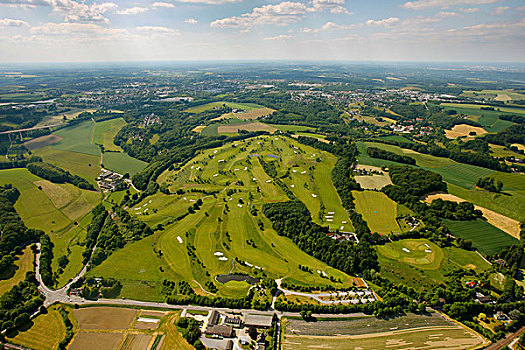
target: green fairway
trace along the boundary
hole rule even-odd
[[[142,170],[146,167],[148,163],[135,158],[131,157],[126,153],[116,152],[105,152],[103,155],[103,164],[105,168],[116,172],[122,174],[129,173],[130,175],[134,175]]]
[[[333,228],[347,227],[351,229],[350,221],[331,182],[330,173],[336,161],[335,156],[302,145],[290,138],[266,136],[228,144],[218,148],[203,151],[178,170],[167,170],[157,179],[160,184],[165,183],[172,193],[181,188],[186,193],[166,195],[160,192],[146,199],[129,209],[130,213],[154,227],[160,223],[164,229],[145,239],[129,245],[113,254],[104,262],[90,271],[90,275],[116,278],[123,282],[122,297],[145,299],[160,298],[159,287],[164,278],[188,281],[199,294],[210,294],[204,285],[211,281],[217,286],[219,296],[238,297],[245,296],[249,286],[246,282],[230,282],[222,284],[215,280],[215,276],[232,272],[245,273],[255,277],[260,276],[262,271],[272,278],[285,278],[291,282],[304,285],[349,285],[352,278],[304,253],[287,238],[279,236],[272,228],[271,222],[260,213],[263,203],[287,200],[285,193],[263,169],[260,158],[267,162],[274,162],[278,174],[284,175],[283,182],[299,197],[304,197],[315,221]],[[204,202],[201,208],[176,222],[200,199]],[[204,267],[188,254],[188,245],[195,247],[195,254]],[[299,269],[299,265],[308,266],[314,271],[320,271],[312,274]],[[321,271],[341,282],[335,283],[322,276]],[[218,191],[212,195],[195,191]],[[161,256],[153,250],[162,252]]]
[[[401,283],[422,290],[442,283],[447,273],[459,268],[468,269],[473,269],[477,272],[481,272],[488,269],[492,266],[487,262],[474,251],[469,251],[454,247],[440,248],[435,244],[426,239],[406,239],[389,243],[377,247],[378,255],[382,276],[390,280],[395,283]]]
[[[474,221],[456,221],[446,220],[446,224],[454,236],[467,240],[472,241],[473,246],[481,252],[488,255],[500,252],[503,248],[513,244],[519,243],[519,241],[511,236],[481,219],[478,219]]]
[[[95,123],[95,129],[93,139],[93,143],[103,145],[105,150],[108,151],[123,152],[122,148],[114,144],[113,141],[115,136],[118,132],[126,123],[123,118],[116,118],[108,120],[103,121]]]
[[[259,105],[251,103],[238,103],[222,101],[213,102],[201,105],[191,107],[185,110],[186,112],[193,113],[200,113],[215,108],[219,108],[224,105],[230,108],[235,109],[250,110],[260,108],[264,108],[264,106]]]
[[[397,204],[381,192],[371,191],[353,191],[356,205],[356,211],[362,215],[364,220],[367,222],[372,232],[385,233],[385,234],[396,233],[400,233],[401,230],[396,220],[397,214]]]

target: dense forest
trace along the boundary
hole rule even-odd
[[[397,154],[389,151],[380,149],[375,147],[368,147],[367,152],[371,157],[376,158],[388,160],[399,163],[406,164],[415,165],[416,163],[415,159],[411,157]]]

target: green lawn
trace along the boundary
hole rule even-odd
[[[401,230],[396,220],[397,215],[397,204],[385,195],[384,193],[375,191],[353,191],[356,205],[356,211],[362,215],[372,232],[385,233],[383,234],[396,233],[400,233]]]
[[[473,221],[456,221],[446,220],[446,224],[454,236],[471,241],[474,247],[484,254],[490,255],[499,252],[504,248],[510,245],[519,243],[518,240],[483,220],[478,219]]]
[[[105,152],[103,155],[103,163],[104,167],[110,170],[123,174],[128,173],[132,176],[142,170],[146,167],[148,163],[132,157],[126,153],[116,152]]]

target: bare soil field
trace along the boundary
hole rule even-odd
[[[51,145],[58,142],[58,141],[62,140],[62,138],[56,135],[50,134],[52,135],[47,135],[36,138],[25,142],[24,145],[27,149],[31,151],[37,149],[42,148],[46,146]]]
[[[121,333],[106,333],[84,332],[80,331],[75,337],[72,342],[68,349],[71,350],[90,350],[94,349],[99,350],[114,350],[117,346],[123,334]]]
[[[272,132],[276,130],[276,128],[272,126],[258,122],[254,122],[252,123],[232,125],[220,125],[218,128],[218,132],[221,133],[235,133],[239,131],[239,130],[254,131],[267,131]]]
[[[111,330],[128,329],[135,318],[138,310],[112,307],[89,307],[87,308],[74,309],[74,314],[78,322],[80,329],[107,329]]]
[[[446,130],[445,133],[446,137],[450,139],[454,139],[460,137],[474,138],[476,136],[482,135],[487,133],[488,132],[484,129],[480,127],[471,126],[466,124],[458,124],[460,125],[456,125],[450,130]],[[473,136],[469,136],[470,132],[474,132],[477,134]]]
[[[476,205],[475,208],[482,211],[484,216],[489,223],[505,232],[510,235],[520,240],[520,222],[516,220],[495,212],[486,208],[482,207]],[[425,202],[430,203],[435,199],[440,198],[444,200],[452,201],[457,202],[464,202],[465,200],[459,197],[450,194],[439,193],[435,194],[429,194],[423,198]]]

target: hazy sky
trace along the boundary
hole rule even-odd
[[[502,61],[525,62],[525,0],[418,0],[410,1],[366,0],[293,0],[289,1],[231,0],[140,0],[132,1],[110,0],[91,1],[71,0],[0,0],[0,62],[182,60],[212,60],[216,59],[253,60],[280,59],[307,60],[456,61]]]

